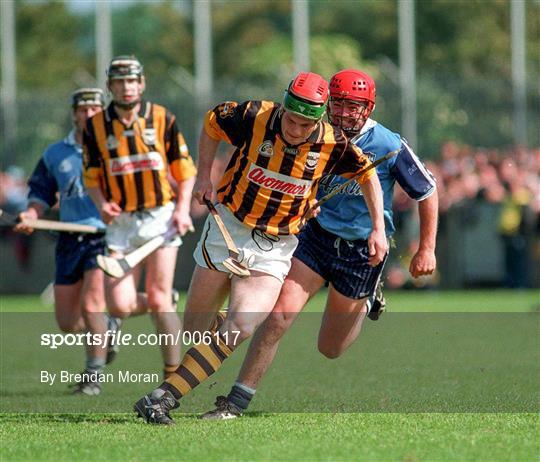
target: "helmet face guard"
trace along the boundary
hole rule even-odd
[[[100,88],[81,88],[72,93],[71,98],[71,105],[73,109],[83,106],[99,106],[103,107],[105,104],[103,92]]]
[[[291,82],[284,95],[283,106],[285,110],[312,120],[319,120],[325,113],[328,100],[328,84],[325,79],[317,74],[309,72],[301,72]]]
[[[340,128],[347,134],[356,134],[360,131],[372,112],[373,106],[367,101],[357,101],[346,98],[337,98],[331,97],[328,110],[328,117],[331,124]]]
[[[359,132],[367,119],[375,108],[376,90],[375,83],[371,77],[363,72],[352,69],[348,69],[339,72],[332,77],[330,81],[330,92],[329,119],[332,124],[340,127],[347,133],[353,134]]]

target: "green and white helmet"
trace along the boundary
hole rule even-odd
[[[317,74],[309,72],[301,72],[292,80],[284,95],[283,105],[284,109],[288,111],[309,119],[315,120],[319,120],[325,113],[329,95],[328,84],[324,78]]]

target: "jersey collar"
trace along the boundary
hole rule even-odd
[[[151,103],[142,99],[141,100],[140,107],[137,115],[139,119],[140,118],[146,118],[149,116]],[[118,116],[114,108],[114,102],[111,102],[108,106],[105,112],[105,117],[107,121],[111,121],[116,119],[119,120]]]
[[[69,133],[64,139],[64,143],[68,144],[67,145],[75,147],[78,150],[82,151],[82,146],[78,143],[77,142],[75,138],[75,129],[72,129]]]
[[[370,130],[375,127],[378,123],[378,122],[370,118],[368,118],[364,125],[358,134],[351,139],[351,142],[354,143],[357,141]]]

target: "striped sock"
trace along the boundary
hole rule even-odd
[[[194,346],[187,351],[180,365],[175,372],[171,374],[159,388],[170,391],[177,400],[184,396],[215,372],[220,368],[224,360],[232,353],[232,349],[226,345],[223,338],[220,333],[219,336],[212,335],[210,345],[201,344]]]
[[[164,379],[166,379],[178,369],[178,364],[174,365],[170,365],[164,364],[163,375]]]

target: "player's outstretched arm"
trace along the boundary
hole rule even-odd
[[[435,252],[438,217],[438,196],[436,188],[432,194],[422,201],[418,202],[420,229],[419,248],[413,257],[410,264],[409,270],[411,275],[415,278],[424,275],[429,275],[433,273],[436,267],[436,259]]]
[[[370,257],[369,262],[370,266],[375,266],[382,262],[388,250],[388,244],[385,233],[384,214],[382,189],[377,175],[371,175],[371,177],[362,184],[360,184],[361,189],[368,208],[373,226],[372,231],[368,239],[368,245]]]

